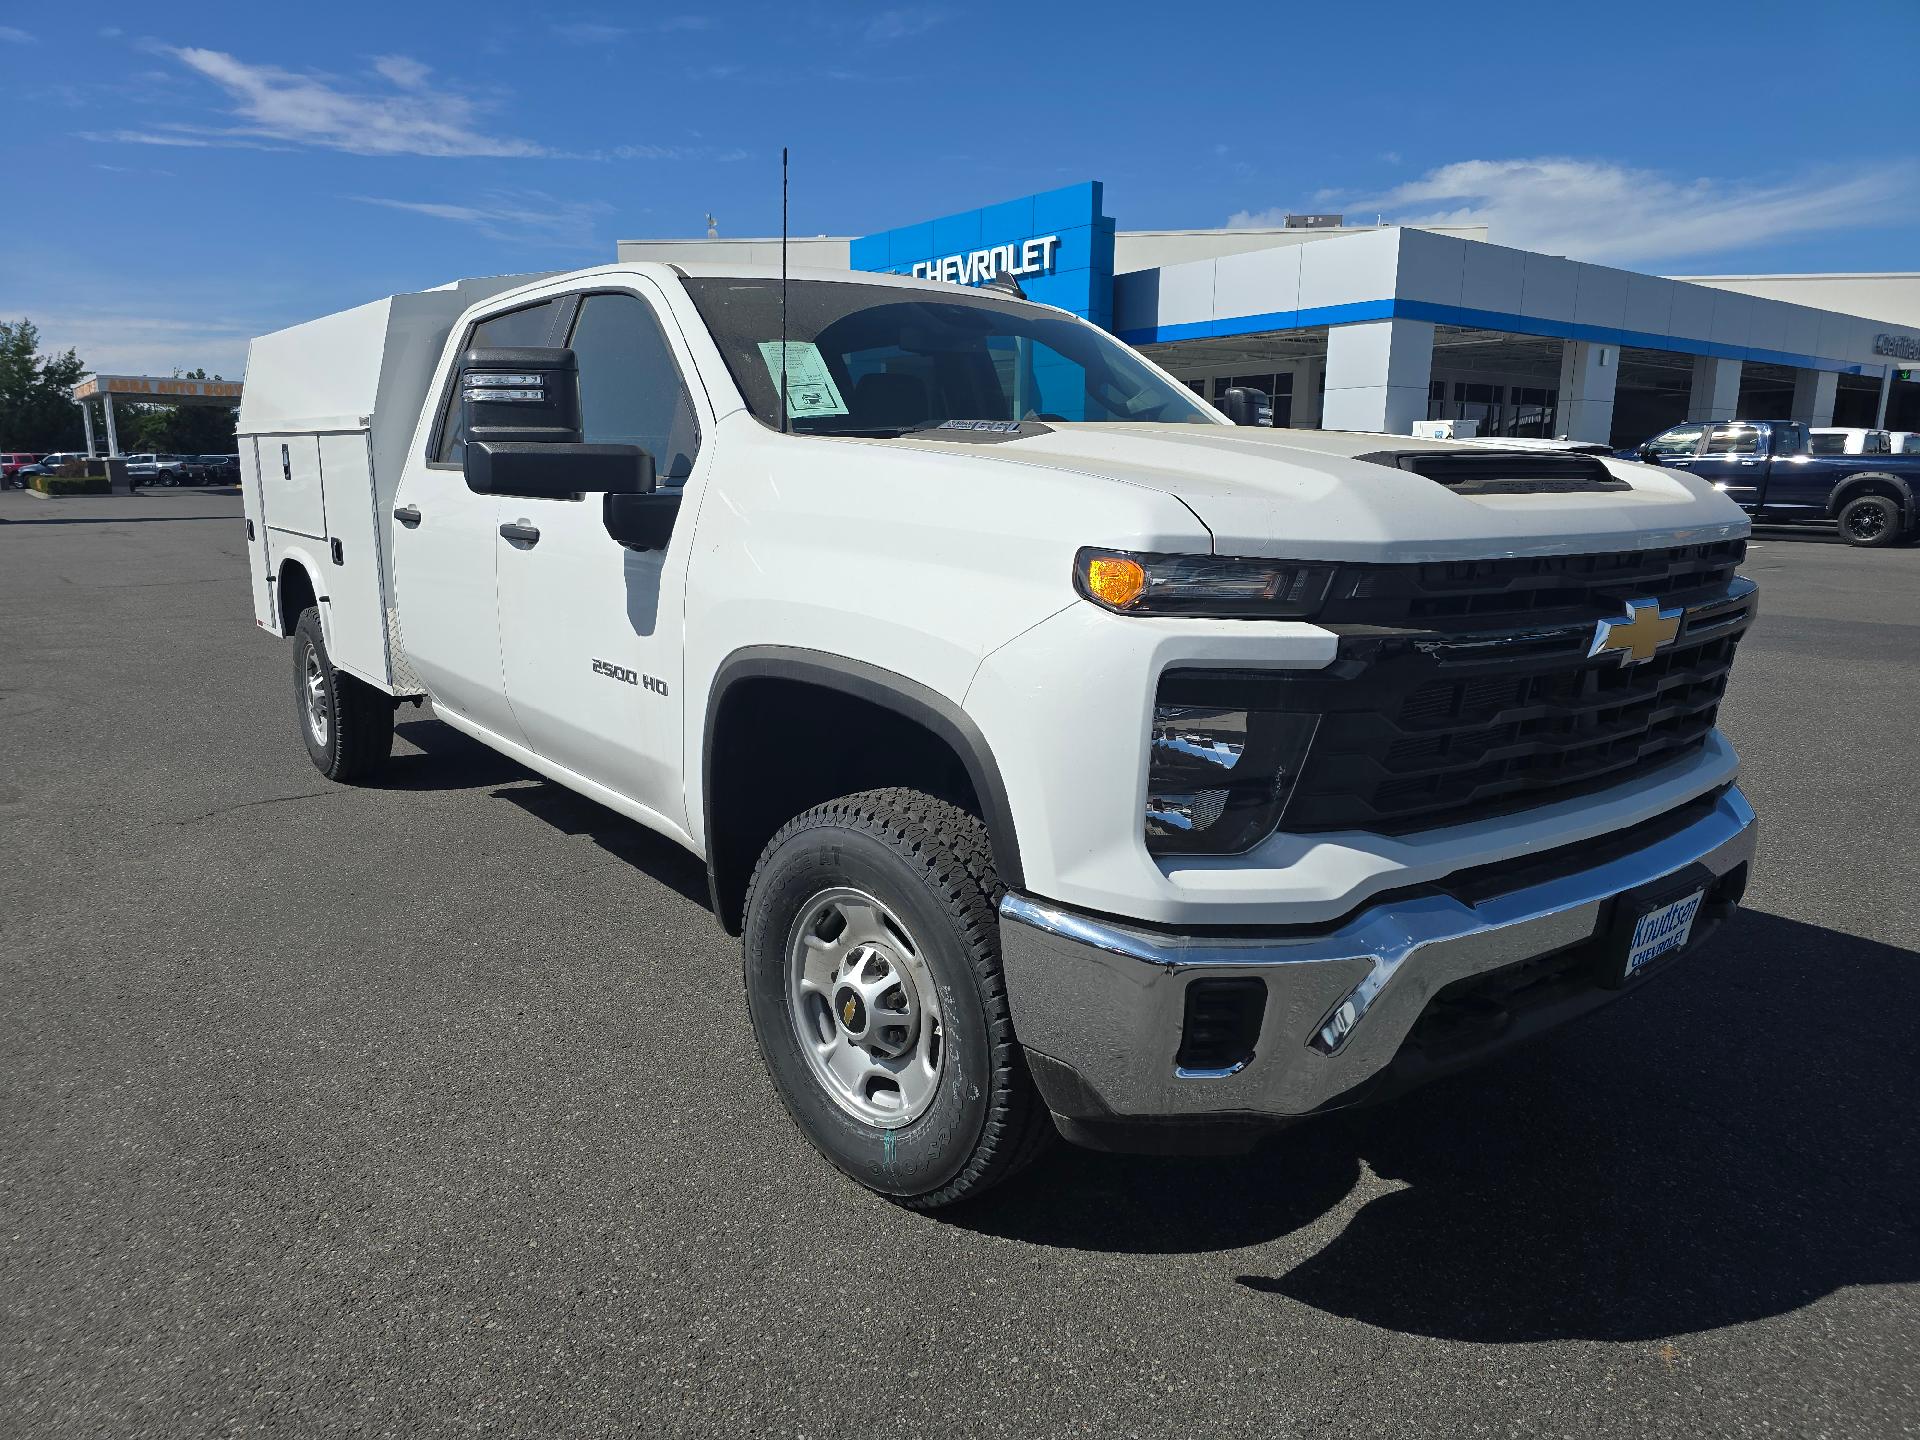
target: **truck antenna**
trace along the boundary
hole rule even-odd
[[[782,434],[790,432],[788,408],[787,339],[788,203],[788,147],[782,146],[782,194],[780,344],[781,366],[781,386],[780,401]]]

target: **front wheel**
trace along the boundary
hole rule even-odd
[[[825,1157],[858,1182],[912,1208],[931,1209],[972,1197],[1013,1175],[1033,1158],[1053,1132],[1013,1033],[999,960],[997,904],[1001,893],[982,821],[952,804],[913,790],[888,789],[847,796],[810,810],[785,826],[763,851],[747,895],[743,969],[752,1024],[766,1067],[791,1117]]]
[[[1849,544],[1864,547],[1884,547],[1897,543],[1903,531],[1903,518],[1898,501],[1886,495],[1870,494],[1851,499],[1840,511],[1837,520],[1839,531]]]
[[[395,709],[390,696],[333,667],[326,649],[318,607],[309,607],[301,614],[294,635],[294,698],[304,742],[314,765],[330,779],[350,783],[370,777],[384,767],[391,750]]]

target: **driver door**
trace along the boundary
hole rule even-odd
[[[630,551],[608,536],[600,494],[577,499],[498,497],[496,549],[502,663],[512,712],[530,747],[543,758],[649,809],[684,831],[687,821],[681,774],[682,605],[692,513],[680,516],[665,551]],[[584,441],[638,445],[653,455],[660,490],[684,490],[705,467],[701,437],[712,417],[696,404],[677,330],[652,287],[638,281],[636,289],[585,292],[564,340],[577,356]]]

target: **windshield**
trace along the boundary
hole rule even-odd
[[[950,295],[854,282],[803,280],[788,284],[785,364],[787,411],[796,433],[895,435],[952,421],[1045,421],[1218,423],[1218,418],[1188,391],[1161,378],[1124,347],[1092,327],[1035,307],[957,289]],[[781,325],[780,284],[776,279],[688,278],[685,284],[753,415],[770,426],[780,426]]]

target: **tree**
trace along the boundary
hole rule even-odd
[[[84,446],[83,422],[73,399],[72,389],[87,369],[72,348],[58,356],[41,356],[39,331],[29,319],[14,322],[0,321],[0,450],[35,452],[78,449]]]

